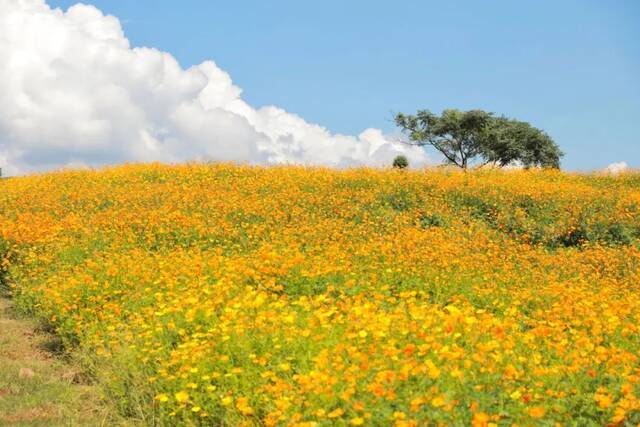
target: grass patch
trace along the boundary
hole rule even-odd
[[[0,426],[84,426],[125,425],[112,417],[112,413],[101,398],[96,386],[88,382],[79,366],[59,357],[57,353],[50,350],[58,348],[57,338],[45,332],[32,320],[22,318],[13,308],[9,299],[0,297]]]

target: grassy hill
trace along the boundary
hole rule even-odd
[[[17,307],[46,322],[62,338],[68,350],[104,390],[121,415],[147,424],[262,425],[298,424],[415,425],[426,420],[447,425],[529,425],[540,422],[568,425],[636,424],[640,422],[640,174],[613,177],[532,171],[385,171],[364,169],[343,171],[289,167],[266,168],[225,165],[130,165],[98,171],[62,172],[0,181],[0,235],[3,260],[0,286],[11,289]]]

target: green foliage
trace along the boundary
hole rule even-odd
[[[416,116],[399,113],[395,118],[396,124],[409,135],[409,139],[416,145],[431,145],[443,154],[448,162],[466,169],[469,161],[481,153],[483,133],[490,123],[491,114],[480,110],[472,110],[465,112],[453,109],[443,110],[442,116],[438,116],[427,110],[418,111]]]
[[[608,227],[607,233],[608,241],[615,244],[619,244],[628,245],[632,243],[634,237],[630,229],[626,226],[622,224],[618,223],[614,223]]]
[[[558,237],[557,242],[561,245],[567,247],[581,246],[589,242],[602,244],[610,246],[629,245],[633,242],[633,234],[629,227],[620,223],[605,224],[607,223],[597,223],[590,226],[585,223],[581,223],[566,233]]]
[[[537,166],[556,169],[560,167],[560,159],[563,154],[550,136],[541,130],[533,127],[528,123],[501,117],[494,118],[486,131],[481,155],[485,162],[494,163],[502,167],[519,161],[526,168]]]
[[[0,238],[0,293],[5,292],[9,290],[8,278],[9,268],[13,258],[13,252],[11,251],[11,247],[8,242]]]
[[[449,204],[459,212],[464,212],[471,218],[480,221],[512,238],[534,245],[542,245],[550,249],[565,247],[581,247],[587,244],[595,244],[609,246],[621,246],[633,244],[640,235],[640,228],[631,222],[623,222],[613,219],[616,207],[603,204],[585,206],[574,218],[566,216],[571,207],[545,198],[536,198],[526,195],[519,195],[512,198],[500,193],[463,189],[448,193],[446,197]],[[629,211],[634,207],[629,206]]]
[[[471,217],[482,220],[492,225],[496,224],[497,209],[485,198],[487,196],[455,192],[451,194],[452,201],[463,209],[469,212]]]
[[[434,227],[442,227],[446,225],[446,222],[442,216],[438,214],[434,213],[429,214],[423,213],[420,216],[419,222],[422,229],[428,229]]]
[[[390,206],[394,210],[400,212],[408,211],[418,205],[420,201],[418,194],[407,189],[400,187],[391,192],[382,194],[382,204],[385,206]]]
[[[403,155],[399,155],[394,158],[393,163],[393,168],[402,169],[406,169],[409,165],[409,163],[407,157]]]
[[[589,241],[588,233],[585,227],[581,226],[571,230],[564,234],[558,237],[558,242],[566,247],[571,247],[580,246]]]
[[[492,113],[479,110],[461,111],[454,109],[447,109],[439,116],[427,110],[421,110],[415,115],[396,114],[395,123],[409,136],[410,144],[419,146],[430,145],[443,154],[448,163],[465,169],[478,157],[486,164],[492,163],[501,166],[520,162],[526,168],[534,166],[549,168],[559,168],[561,158],[563,154],[553,140],[545,133],[527,123],[502,117],[495,117]]]

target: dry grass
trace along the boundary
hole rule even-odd
[[[53,338],[39,329],[33,321],[21,318],[11,309],[11,300],[0,298],[0,426],[61,426],[78,425],[97,426],[111,424],[107,417],[108,411],[102,403],[95,387],[89,384],[80,383],[79,369],[51,352]]]

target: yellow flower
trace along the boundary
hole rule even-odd
[[[364,424],[364,419],[360,417],[355,418],[351,419],[350,424],[353,425],[359,426]]]
[[[175,393],[174,397],[178,403],[183,403],[189,400],[189,394],[185,391],[180,391],[176,393]]]
[[[155,400],[157,400],[161,402],[167,402],[169,398],[168,398],[167,394],[163,393],[162,393],[155,396]]]
[[[427,372],[429,377],[433,379],[437,379],[440,375],[440,370],[432,361],[427,359],[425,362],[426,365],[428,370]]]
[[[612,406],[612,400],[610,396],[608,395],[597,395],[596,400],[598,402],[598,406],[603,409],[604,409],[608,408]]]
[[[394,419],[399,420],[403,420],[406,418],[406,414],[404,412],[398,411],[396,411],[393,413]]]
[[[446,403],[444,396],[440,395],[432,399],[431,402],[432,406],[438,408],[442,406]]]
[[[341,416],[344,414],[344,410],[340,409],[342,408],[338,408],[334,410],[330,412],[329,412],[327,416],[330,418],[336,418]]]
[[[285,372],[290,370],[290,364],[288,363],[281,363],[279,366],[280,370],[285,371]]]

